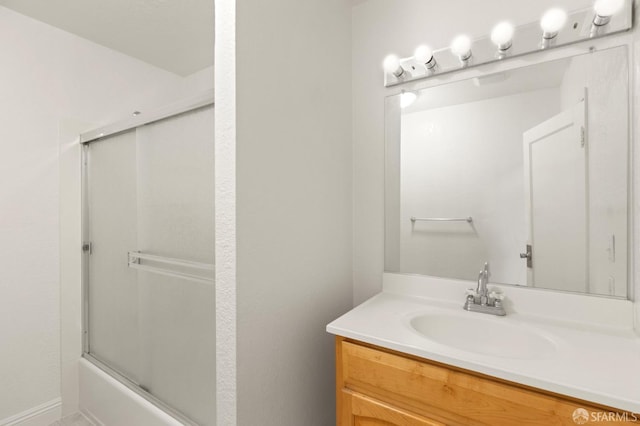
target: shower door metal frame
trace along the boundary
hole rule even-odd
[[[90,352],[89,325],[89,279],[90,257],[92,248],[89,221],[89,191],[88,187],[90,170],[89,159],[90,143],[100,143],[102,139],[112,136],[134,130],[139,127],[203,108],[214,106],[214,94],[212,89],[195,97],[180,101],[165,107],[157,109],[145,114],[137,114],[132,118],[102,127],[79,135],[79,142],[81,146],[81,252],[82,259],[81,264],[82,333],[82,357],[112,377],[132,391],[187,426],[198,426],[198,424],[179,411],[168,405],[153,395],[137,383]]]
[[[164,107],[155,109],[146,113],[137,111],[133,113],[133,117],[89,131],[79,134],[79,141],[82,145],[134,129],[149,124],[201,108],[214,105],[214,94],[213,90],[208,90],[197,96],[176,102]]]

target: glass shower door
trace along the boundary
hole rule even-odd
[[[87,212],[86,239],[91,242],[91,254],[87,256],[87,303],[88,355],[112,370],[166,408],[200,425],[215,425],[215,307],[213,275],[214,251],[214,160],[213,107],[207,107],[143,126],[128,132],[90,143],[87,148],[86,202]]]

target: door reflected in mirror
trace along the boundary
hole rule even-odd
[[[482,264],[489,261],[492,271],[491,282],[627,298],[627,220],[629,176],[629,72],[626,46],[622,46],[429,88],[416,92],[415,102],[401,107],[400,94],[386,99],[386,192],[385,271],[418,274],[474,281]]]

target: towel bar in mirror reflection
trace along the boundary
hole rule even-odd
[[[449,218],[443,217],[417,218],[419,217],[412,216],[410,219],[414,224],[416,221],[437,222],[461,222],[463,221],[471,224],[473,220],[472,217],[453,217]]]

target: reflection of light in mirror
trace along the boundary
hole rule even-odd
[[[499,83],[504,81],[508,79],[508,74],[504,72],[492,74],[486,76],[474,77],[472,80],[474,86],[479,87],[486,85]]]
[[[543,38],[547,39],[551,39],[557,36],[558,32],[563,28],[567,20],[567,13],[563,10],[558,8],[554,8],[549,10],[542,16],[540,24],[543,31]]]
[[[435,123],[431,122],[427,122],[425,127],[427,136],[428,135],[433,135],[435,132],[436,128]]]
[[[400,102],[401,108],[405,108],[409,106],[414,103],[417,98],[417,97],[416,93],[412,92],[404,92],[401,94],[401,98]]]

